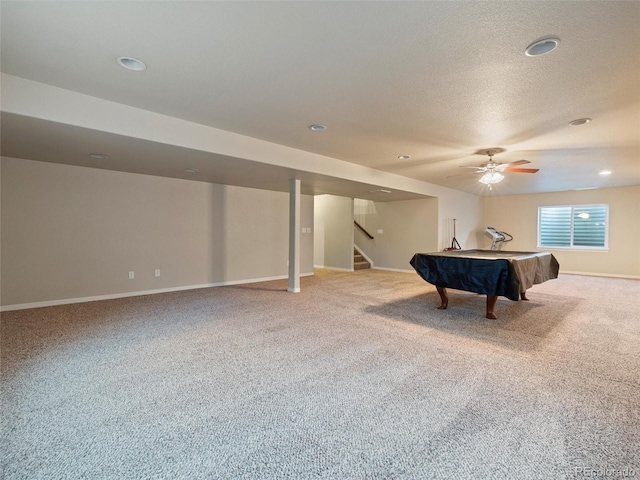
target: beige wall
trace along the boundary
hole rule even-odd
[[[609,205],[609,251],[570,251],[559,249],[543,249],[552,252],[559,262],[561,271],[591,274],[640,277],[640,186],[526,195],[516,195],[492,197],[484,197],[484,224],[509,233],[514,236],[514,240],[505,245],[503,249],[523,251],[537,251],[537,215],[539,206],[587,204],[601,203]],[[489,248],[491,244],[490,236],[484,235],[484,247]]]
[[[204,285],[245,281],[287,275],[289,194],[190,181],[7,158],[1,158],[1,244],[0,299],[3,306],[37,303]],[[313,235],[301,235],[301,274],[313,273]],[[313,197],[301,196],[301,224],[311,226],[313,221]],[[134,280],[128,278],[128,271],[136,271]],[[160,269],[161,277],[154,277],[154,269]]]
[[[353,270],[353,198],[330,195],[320,195],[315,197],[314,214],[315,212],[314,225],[315,246],[314,261],[315,265],[320,267]]]
[[[354,234],[355,242],[374,263],[375,268],[412,271],[409,261],[415,253],[436,251],[438,247],[438,199],[433,197],[428,199],[391,202],[378,202],[356,199],[354,208],[355,212],[354,219],[367,230],[374,238],[370,240],[357,228]]]
[[[288,243],[288,194],[282,193],[8,158],[1,159],[1,232],[0,301],[3,306],[49,302],[214,284],[241,282],[287,275]],[[446,231],[449,218],[458,218],[457,236],[463,248],[490,247],[490,238],[483,234],[484,226],[491,225],[515,236],[507,248],[515,250],[536,250],[538,205],[604,203],[610,206],[609,252],[588,252],[553,250],[564,272],[573,272],[640,277],[640,186],[583,191],[483,198],[484,215],[476,214],[477,197],[461,195],[460,201],[434,199],[373,203],[376,215],[364,215],[356,206],[356,218],[376,236],[374,249],[356,232],[355,240],[379,267],[410,270],[408,260],[415,251],[440,250],[450,239]],[[312,224],[319,242],[316,254],[329,255],[332,267],[353,268],[350,247],[334,252],[331,244],[339,243],[336,231],[343,231],[346,245],[354,234],[352,223],[352,199],[333,197],[347,213],[330,220],[320,210],[314,226],[314,197],[301,196],[301,274],[313,274],[314,236],[308,231]],[[343,228],[327,233],[325,223],[342,218]],[[127,272],[135,270],[135,279],[129,281]],[[161,269],[161,277],[154,277],[154,269]]]
[[[482,222],[483,202],[482,197],[461,192],[452,191],[443,192],[438,195],[439,227],[439,247],[435,250],[441,250],[451,246],[453,235],[453,219],[455,219],[455,235],[462,249],[470,249],[479,248],[482,244],[482,236],[478,233],[484,230]]]
[[[225,233],[224,266],[224,281],[236,281],[251,278],[263,278],[288,274],[289,222],[289,194],[285,193],[246,188],[216,185],[216,188],[224,188],[224,217],[222,229]],[[300,271],[302,275],[313,274],[313,236],[310,230],[300,234]],[[301,217],[301,227],[309,227],[313,226],[314,208],[314,196],[301,195],[300,203]]]
[[[375,237],[372,241],[357,229],[353,229],[353,222],[347,209],[351,207],[350,200],[342,197],[322,196],[316,197],[315,240],[315,265],[348,268],[343,266],[352,261],[350,254],[348,259],[346,246],[350,240],[349,235],[353,234],[353,241],[373,261],[376,268],[412,271],[409,261],[416,252],[438,251],[450,245],[453,233],[452,228],[452,219],[456,217],[456,236],[462,247],[466,249],[477,248],[482,239],[479,233],[482,227],[482,198],[477,196],[448,190],[435,197],[417,200],[390,202],[376,202],[359,199],[353,199],[353,218],[357,221]],[[340,263],[333,260],[327,264],[325,253],[334,251],[337,245],[342,245]],[[332,225],[331,232],[325,232],[325,222],[341,221],[340,226]],[[342,202],[341,207],[327,203],[322,202]],[[340,211],[340,220],[335,216]],[[377,233],[380,228],[384,233]],[[331,245],[324,245],[328,240]]]

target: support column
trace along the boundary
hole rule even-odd
[[[300,198],[301,184],[299,179],[290,179],[289,224],[289,255],[288,278],[288,292],[295,293],[300,293],[300,237],[301,233],[300,220]]]

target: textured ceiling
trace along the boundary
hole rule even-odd
[[[20,2],[2,1],[1,68],[4,73],[225,130],[475,194],[512,194],[640,184],[640,2],[539,2],[437,2]],[[505,150],[494,158],[505,163],[527,158],[537,174],[511,174],[491,192],[477,181],[479,176],[460,166],[481,164],[487,159],[476,152],[495,146]],[[561,38],[559,49],[541,57],[527,57],[523,51],[533,41],[551,35]],[[140,74],[124,70],[114,60],[122,54],[142,59],[149,68]],[[570,127],[568,121],[588,116],[594,120],[583,127]],[[328,130],[314,134],[306,126],[315,123],[325,124]],[[12,154],[20,155],[20,145],[13,141]],[[597,174],[604,168],[614,173],[606,178]]]

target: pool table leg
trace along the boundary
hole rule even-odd
[[[487,295],[486,310],[486,318],[491,319],[497,319],[497,317],[494,312],[494,309],[498,296],[495,296]]]
[[[440,296],[441,301],[441,305],[436,308],[440,309],[446,309],[448,305],[448,295],[445,287],[436,286],[436,288]]]

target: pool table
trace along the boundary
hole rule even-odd
[[[419,275],[427,282],[435,285],[441,300],[440,309],[446,309],[448,305],[447,287],[487,295],[486,310],[486,318],[497,319],[494,310],[498,295],[514,301],[527,300],[525,291],[533,285],[558,277],[559,264],[553,255],[547,252],[527,252],[484,250],[448,250],[443,252],[425,253],[416,253],[410,263]]]

